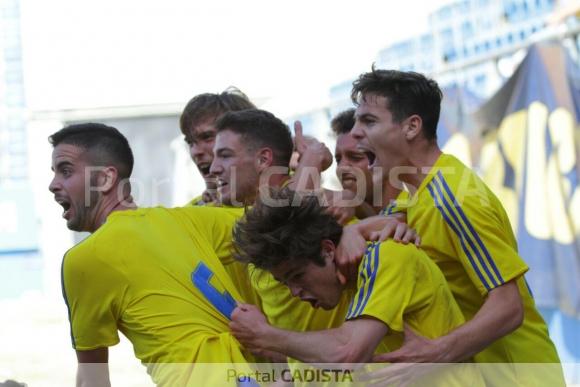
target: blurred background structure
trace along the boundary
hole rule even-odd
[[[41,3],[30,0],[0,0],[0,311],[0,381],[10,378],[36,385],[67,385],[74,379],[75,357],[69,343],[66,309],[60,295],[60,263],[63,253],[85,235],[69,232],[49,191],[51,149],[46,139],[51,133],[70,123],[96,121],[117,127],[128,137],[135,154],[134,195],[139,205],[181,205],[203,190],[203,182],[190,159],[177,125],[181,110],[193,95],[203,92],[219,92],[231,84],[239,87],[260,107],[271,111],[289,124],[300,118],[307,133],[334,145],[329,126],[331,116],[351,106],[350,93],[352,81],[371,66],[423,72],[437,79],[445,94],[438,134],[439,145],[477,170],[505,204],[520,245],[520,253],[532,268],[526,277],[558,347],[569,383],[580,384],[580,126],[580,2],[547,0],[464,0],[412,1],[396,6],[373,0],[350,4],[343,2],[321,5],[303,1],[275,6],[263,0],[248,0],[243,5],[223,0],[204,5],[174,0],[162,3],[104,1],[97,3],[68,0]],[[125,385],[147,385],[147,378],[125,341],[111,355],[113,382]],[[329,170],[327,184],[336,184]]]

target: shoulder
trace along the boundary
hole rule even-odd
[[[462,218],[466,215],[481,215],[487,218],[492,217],[497,221],[501,222],[501,214],[504,212],[503,207],[495,195],[491,190],[475,172],[453,156],[445,154],[441,156],[444,160],[434,174],[431,180],[427,185],[427,189],[436,207],[445,213],[450,217],[456,216]]]
[[[413,261],[418,260],[419,252],[420,250],[413,244],[406,244],[395,242],[392,238],[379,244],[378,248],[379,248],[378,254],[381,262],[387,262],[391,265],[399,265],[403,263],[409,263],[411,259]]]
[[[213,222],[221,220],[237,220],[244,216],[245,208],[212,206],[193,206],[191,207],[184,207],[171,209],[171,211],[193,221],[200,221],[202,222],[209,221]]]
[[[203,200],[203,199],[202,195],[200,195],[195,197],[187,203],[184,207],[202,206],[206,204]]]

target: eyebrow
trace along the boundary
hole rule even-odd
[[[56,168],[57,170],[62,168],[66,166],[75,166],[69,161],[62,161],[57,163]],[[56,169],[53,167],[51,167],[51,170],[53,171]]]
[[[193,139],[211,135],[215,135],[216,134],[216,130],[214,129],[209,129],[193,134],[192,137]]]
[[[233,149],[226,147],[221,147],[223,148],[219,148],[215,150],[215,154],[222,153],[226,151],[234,152],[233,151]]]
[[[355,118],[359,120],[365,118],[363,119],[371,118],[371,117],[376,119],[378,117],[373,114],[369,113],[362,113],[364,114],[356,115],[355,114]]]

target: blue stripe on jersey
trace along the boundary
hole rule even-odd
[[[67,309],[70,328],[70,334],[72,342],[73,347],[76,349],[76,343],[74,338],[72,326],[71,313],[68,299],[67,298],[65,287],[64,272],[64,261],[66,257],[66,254],[65,254],[62,261],[61,266],[61,285],[62,293]]]
[[[363,265],[364,270],[360,270],[359,275],[362,279],[358,294],[358,299],[353,309],[352,307],[356,298],[356,294],[352,301],[351,306],[347,315],[346,319],[351,319],[358,309],[364,297],[364,295],[366,284],[370,275],[370,249],[372,245],[367,247],[364,259],[362,260],[360,265]],[[366,264],[366,268],[364,267]]]
[[[351,301],[345,320],[348,320],[352,315],[358,306],[363,296],[362,294],[358,293],[357,294],[359,295],[359,299],[355,304],[356,294],[355,295]],[[369,276],[365,275],[365,273],[363,269],[361,272],[360,270],[359,277],[361,278],[361,282],[362,286],[361,289],[364,289],[364,285],[366,284],[367,278]],[[360,264],[364,266],[368,260],[366,252],[365,255],[363,259]]]
[[[450,189],[447,183],[439,170],[438,175],[442,183],[444,188],[448,194],[452,202],[455,206],[463,220],[475,238],[475,239],[483,252],[486,258],[488,263],[491,267],[496,275],[499,281],[500,285],[505,282],[502,277],[494,261],[485,245],[474,228],[462,209],[460,205],[455,198]]]
[[[221,293],[209,282],[214,274],[204,262],[199,262],[195,269],[190,276],[193,283],[197,288],[214,307],[227,318],[231,320],[231,315],[236,306],[236,302],[227,290]]]
[[[481,252],[477,247],[475,243],[457,216],[454,210],[452,205],[449,201],[444,195],[441,189],[439,181],[435,176],[432,181],[443,203],[455,221],[456,226],[461,232],[464,236],[469,245],[474,252],[478,260],[488,277],[491,281],[494,287],[498,285],[496,280],[490,271],[488,266],[485,261]]]
[[[533,293],[530,286],[529,287],[529,283],[528,283],[526,278],[524,277],[526,276],[522,276],[524,279],[525,284],[533,300],[534,296]]]
[[[376,243],[374,249],[374,256],[373,254],[374,267],[371,276],[368,290],[367,291],[366,296],[361,308],[358,312],[356,317],[360,316],[364,310],[373,290],[373,286],[375,281],[376,275],[378,271],[379,261],[379,256],[380,244]]]
[[[433,181],[426,186],[435,202],[436,207],[438,208],[446,222],[450,227],[457,235],[463,250],[467,256],[469,261],[471,264],[480,280],[487,290],[491,289],[483,275],[477,266],[473,258],[471,253],[465,244],[465,239],[464,235],[460,232],[456,226],[451,220],[439,202],[439,200],[434,191],[432,185],[433,185]]]

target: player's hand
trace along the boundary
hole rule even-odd
[[[299,153],[298,166],[309,167],[314,167],[318,168],[320,172],[324,171],[332,165],[332,154],[325,144],[312,137],[305,137],[303,134],[303,128],[300,121],[295,121],[294,126],[295,135],[294,139],[296,151]]]
[[[231,317],[230,328],[233,334],[238,340],[243,345],[248,349],[253,352],[259,353],[265,349],[263,344],[264,332],[268,326],[269,326],[265,317],[262,313],[256,306],[248,304],[239,304],[232,313]]]
[[[367,242],[359,230],[356,224],[344,226],[341,239],[337,247],[335,259],[338,267],[338,279],[344,286],[350,277],[351,278],[355,277],[358,270],[358,265],[366,251],[367,247]]]
[[[388,353],[376,355],[371,359],[373,363],[389,362],[394,364],[389,364],[360,376],[359,380],[367,382],[369,386],[375,386],[394,385],[403,386],[412,385],[420,380],[424,382],[426,377],[431,373],[435,371],[440,375],[444,367],[452,373],[454,364],[433,364],[436,363],[448,363],[451,361],[445,355],[446,351],[443,343],[438,339],[431,340],[421,336],[415,332],[405,323],[404,330],[405,339],[402,346],[398,350]]]
[[[395,241],[405,244],[412,243],[419,247],[421,243],[421,238],[414,229],[410,228],[407,224],[403,222],[396,216],[387,216],[388,222],[382,230],[370,233],[369,238],[372,241],[381,242],[391,238]]]
[[[356,216],[356,207],[352,205],[356,198],[354,193],[346,190],[340,191],[335,191],[324,189],[324,196],[327,205],[326,212],[335,218],[338,223],[344,226],[352,219]]]
[[[372,359],[373,362],[408,363],[434,363],[449,362],[445,355],[447,351],[441,340],[435,339],[431,340],[419,335],[415,332],[405,323],[404,330],[404,340],[403,344],[399,349],[392,352],[376,355]]]

